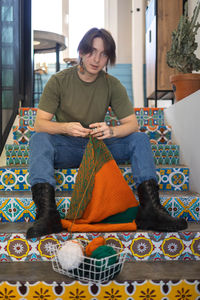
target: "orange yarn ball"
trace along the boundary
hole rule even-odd
[[[98,237],[94,239],[86,246],[85,250],[86,256],[91,256],[93,251],[97,249],[98,247],[106,244],[106,242],[104,238],[100,236],[101,237]]]

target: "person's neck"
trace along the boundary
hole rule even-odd
[[[80,70],[78,67],[78,75],[81,80],[87,82],[91,82],[95,81],[98,75],[99,74],[94,74],[96,75],[88,73],[85,69],[84,72],[80,72]]]

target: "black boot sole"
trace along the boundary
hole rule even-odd
[[[186,221],[182,219],[182,224],[170,224],[172,225],[166,224],[165,226],[161,226],[161,224],[159,223],[153,223],[152,221],[144,220],[146,221],[136,220],[137,229],[140,230],[149,230],[157,232],[176,232],[181,231],[187,229],[188,226]]]
[[[34,225],[28,229],[26,235],[26,239],[36,238],[47,235],[55,233],[59,233],[64,230],[63,229],[61,224],[59,224],[53,227],[50,227],[46,228],[46,231],[44,227],[43,230],[37,230],[37,228],[34,228]]]

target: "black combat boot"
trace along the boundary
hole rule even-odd
[[[183,230],[187,228],[187,221],[184,219],[175,218],[169,215],[165,208],[161,205],[159,195],[159,187],[157,182],[153,179],[142,182],[139,186],[137,190],[140,204],[136,218],[136,222],[138,229],[151,230],[163,232],[170,232]]]
[[[32,190],[33,200],[36,206],[36,220],[33,225],[33,226],[28,229],[27,231],[26,238],[28,239],[43,236],[48,234],[57,233],[62,231],[62,228],[60,216],[55,203],[55,194],[54,187],[48,183],[39,183],[34,185],[31,189]]]

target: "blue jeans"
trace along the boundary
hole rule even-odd
[[[48,183],[55,187],[56,183],[54,176],[54,168],[74,168],[79,167],[89,138],[79,138],[70,136],[58,135],[53,135],[46,133],[35,133],[30,140],[30,162],[29,171],[30,175],[29,177],[30,185],[32,186],[38,183]],[[136,132],[122,138],[117,138],[105,139],[104,141],[117,163],[121,163],[128,160],[131,162],[133,177],[137,188],[140,183],[146,180],[152,179],[156,179],[156,171],[151,147],[149,137],[144,133],[140,132]]]

